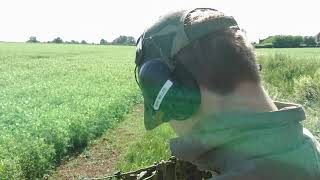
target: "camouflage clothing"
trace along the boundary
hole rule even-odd
[[[301,121],[305,119],[304,111],[300,105],[275,102],[280,111],[269,112],[247,113],[236,113],[230,112],[220,113],[216,113],[201,120],[195,126],[193,131],[188,135],[171,140],[171,150],[174,156],[180,159],[192,162],[198,166],[201,170],[214,170],[221,173],[215,180],[236,180],[240,179],[251,180],[282,180],[286,179],[295,180],[320,180],[320,145],[312,134],[306,129],[302,127]]]
[[[194,165],[189,162],[179,160],[174,157],[172,157],[167,161],[162,161],[151,166],[134,171],[124,173],[118,172],[113,175],[114,176],[109,176],[101,178],[95,178],[95,180],[105,179],[134,180],[199,180],[208,179],[212,177],[215,174],[208,171],[201,171]]]

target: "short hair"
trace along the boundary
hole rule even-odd
[[[228,28],[204,36],[199,39],[192,42],[187,46],[185,47],[174,56],[174,61],[180,64],[181,63],[193,76],[199,84],[214,92],[221,94],[227,94],[231,92],[236,88],[238,84],[244,81],[248,81],[256,83],[260,83],[260,78],[257,66],[255,53],[252,46],[244,37],[240,31],[236,29]],[[207,21],[225,15],[218,11],[212,11],[196,10],[186,17],[185,25],[187,26]]]

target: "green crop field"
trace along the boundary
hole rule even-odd
[[[40,178],[50,169],[59,163],[64,156],[77,151],[86,146],[89,140],[101,135],[105,130],[122,119],[123,115],[127,112],[131,106],[142,101],[133,77],[133,69],[134,47],[78,45],[0,43],[0,179],[29,179]]]
[[[310,59],[310,58],[319,60],[320,56],[320,48],[276,48],[269,48],[265,49],[257,49],[258,55],[262,56],[266,56],[270,55],[279,54],[290,56],[294,58],[298,58],[297,57],[301,58]]]
[[[106,130],[119,122],[132,106],[143,101],[133,77],[134,59],[134,47],[120,46],[33,44],[15,43],[0,43],[0,179],[31,179],[40,178],[51,169],[60,163],[64,156],[77,152],[86,146],[90,140],[100,136]],[[304,105],[307,112],[308,120],[303,123],[316,135],[320,136],[320,127],[319,123],[320,111],[320,49],[304,49],[257,49],[258,60],[263,66],[262,75],[264,85],[274,99],[299,103]],[[128,170],[151,164],[155,161],[166,158],[170,155],[167,140],[175,135],[166,124],[156,130],[148,132],[138,141],[131,145],[118,164],[118,168],[122,170]]]

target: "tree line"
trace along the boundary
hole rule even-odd
[[[265,39],[259,40],[259,43],[253,43],[253,45],[257,48],[288,48],[309,47],[320,47],[320,41],[319,37],[309,36],[303,36],[281,35],[277,35],[275,36],[269,36],[269,37]],[[130,36],[128,36],[120,35],[120,36],[114,39],[113,41],[109,42],[105,39],[101,39],[99,43],[101,45],[135,45],[136,41],[134,37]],[[62,44],[60,43],[69,44],[90,44],[84,40],[80,41],[70,40],[72,41],[63,41],[62,38],[58,37],[56,39],[55,37],[52,41],[48,41],[45,43],[53,43]],[[31,36],[27,42],[32,43],[37,43],[39,42],[35,36]],[[90,43],[93,44],[95,43]]]
[[[109,42],[107,40],[103,39],[101,39],[99,44],[102,45],[135,45],[136,43],[135,37],[129,36],[120,35],[120,36],[114,39],[113,41]],[[62,38],[59,37],[55,38],[51,41],[44,42],[47,43],[65,44],[96,44],[94,43],[88,43],[88,42],[84,40],[78,41],[73,40],[69,41],[64,41]],[[25,42],[30,43],[38,43],[41,42],[37,40],[36,36],[32,36]]]
[[[311,36],[302,36],[282,35],[277,35],[275,36],[269,36],[268,38],[261,40],[259,40],[259,44],[255,44],[253,45],[257,48],[290,48],[309,47],[320,47],[320,43],[317,37]]]

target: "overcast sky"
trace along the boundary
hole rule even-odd
[[[235,17],[240,27],[246,30],[249,40],[256,41],[269,35],[281,34],[302,35],[314,35],[320,31],[320,0],[293,0],[289,1],[279,0],[195,0],[191,1],[183,0],[160,0],[156,1],[150,0],[45,0],[0,0],[0,41],[24,41],[28,40],[29,36],[36,36],[38,40],[43,41],[51,40],[58,36],[65,40],[76,40],[80,41],[84,39],[88,42],[99,42],[101,38],[111,41],[120,35],[129,35],[137,38],[143,31],[147,25],[151,23],[161,15],[173,9],[189,7],[211,7],[217,9]]]

